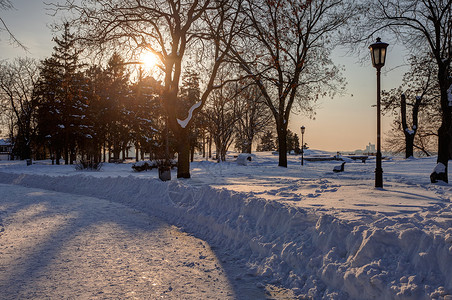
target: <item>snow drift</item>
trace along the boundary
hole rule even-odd
[[[238,192],[206,186],[198,187],[189,186],[180,181],[162,182],[156,179],[143,179],[132,176],[97,178],[80,174],[72,176],[52,176],[32,174],[15,174],[0,172],[0,182],[101,198],[123,203],[145,212],[156,215],[208,241],[215,246],[230,249],[238,259],[246,259],[252,272],[261,276],[267,281],[289,287],[297,294],[316,298],[351,299],[429,299],[441,298],[452,293],[452,227],[433,221],[418,214],[418,218],[388,217],[369,218],[362,220],[344,220],[336,217],[330,213],[298,207],[275,201],[271,201],[256,197],[253,193]],[[434,208],[449,214],[451,203],[445,203],[442,207]]]

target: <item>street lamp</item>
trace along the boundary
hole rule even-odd
[[[381,121],[380,88],[380,72],[385,63],[386,55],[388,43],[381,42],[381,38],[377,38],[376,42],[370,45],[369,48],[371,53],[372,65],[376,68],[377,72],[377,154],[376,159],[375,182],[375,187],[383,187],[383,173],[381,159],[382,161],[381,152]]]
[[[302,155],[301,158],[301,164],[303,167],[304,163],[304,138],[305,126],[301,126],[301,131],[302,137],[301,154]]]

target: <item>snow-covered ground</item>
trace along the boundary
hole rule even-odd
[[[181,228],[208,243],[212,249],[211,260],[220,259],[227,279],[222,278],[219,273],[209,274],[225,284],[217,284],[224,293],[219,295],[216,285],[209,290],[210,296],[224,298],[261,299],[258,290],[266,291],[272,298],[303,297],[338,299],[452,299],[452,186],[445,184],[430,185],[429,176],[435,165],[435,158],[427,158],[406,160],[393,158],[383,162],[384,189],[374,189],[374,161],[347,161],[344,172],[334,174],[333,167],[340,164],[336,161],[308,162],[301,166],[299,156],[289,156],[289,168],[277,168],[277,156],[270,153],[258,153],[246,166],[237,164],[231,156],[228,162],[197,161],[192,164],[191,179],[177,180],[162,182],[158,180],[156,170],[139,173],[133,171],[130,164],[105,164],[100,172],[84,172],[74,170],[73,166],[54,166],[45,161],[26,166],[25,162],[0,162],[0,188],[2,194],[9,194],[9,189],[26,187],[65,193],[65,205],[86,201],[74,195],[94,197],[98,201],[110,200],[111,207],[122,205]],[[0,221],[4,230],[0,235],[2,244],[10,229],[8,225],[14,207],[22,207],[24,213],[33,209],[34,201],[17,198],[5,202],[3,195],[0,199]],[[104,201],[99,207],[91,206],[92,210],[108,211],[101,219],[116,223]],[[87,226],[82,225],[74,236],[82,238]],[[196,290],[186,298],[206,298]],[[66,249],[54,248],[54,255],[63,255]],[[251,286],[255,289],[246,294],[240,286]],[[0,271],[11,268],[0,263]],[[183,286],[178,278],[172,285]],[[103,226],[92,220],[89,225]],[[105,230],[113,230],[114,226],[110,225]],[[313,150],[306,155],[320,153]],[[64,228],[60,235],[65,237]],[[121,235],[129,234],[119,230]]]

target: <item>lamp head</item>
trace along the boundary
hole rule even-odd
[[[380,38],[377,38],[376,42],[370,45],[369,47],[371,54],[372,63],[374,67],[378,69],[384,66],[387,52],[386,50],[389,44],[383,42],[382,43]]]

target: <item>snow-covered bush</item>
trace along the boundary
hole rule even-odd
[[[75,168],[77,170],[87,170],[100,171],[100,170],[102,167],[102,162],[97,162],[92,160],[88,160],[82,159],[76,163]]]
[[[132,169],[137,172],[140,172],[150,170],[157,167],[157,162],[154,160],[150,161],[141,161],[137,162],[132,165]]]
[[[161,166],[169,166],[173,169],[177,164],[178,163],[174,160],[161,160],[160,159],[156,160],[142,161],[137,162],[132,165],[132,169],[137,172],[147,171],[148,170],[152,170],[153,168],[157,168]]]

